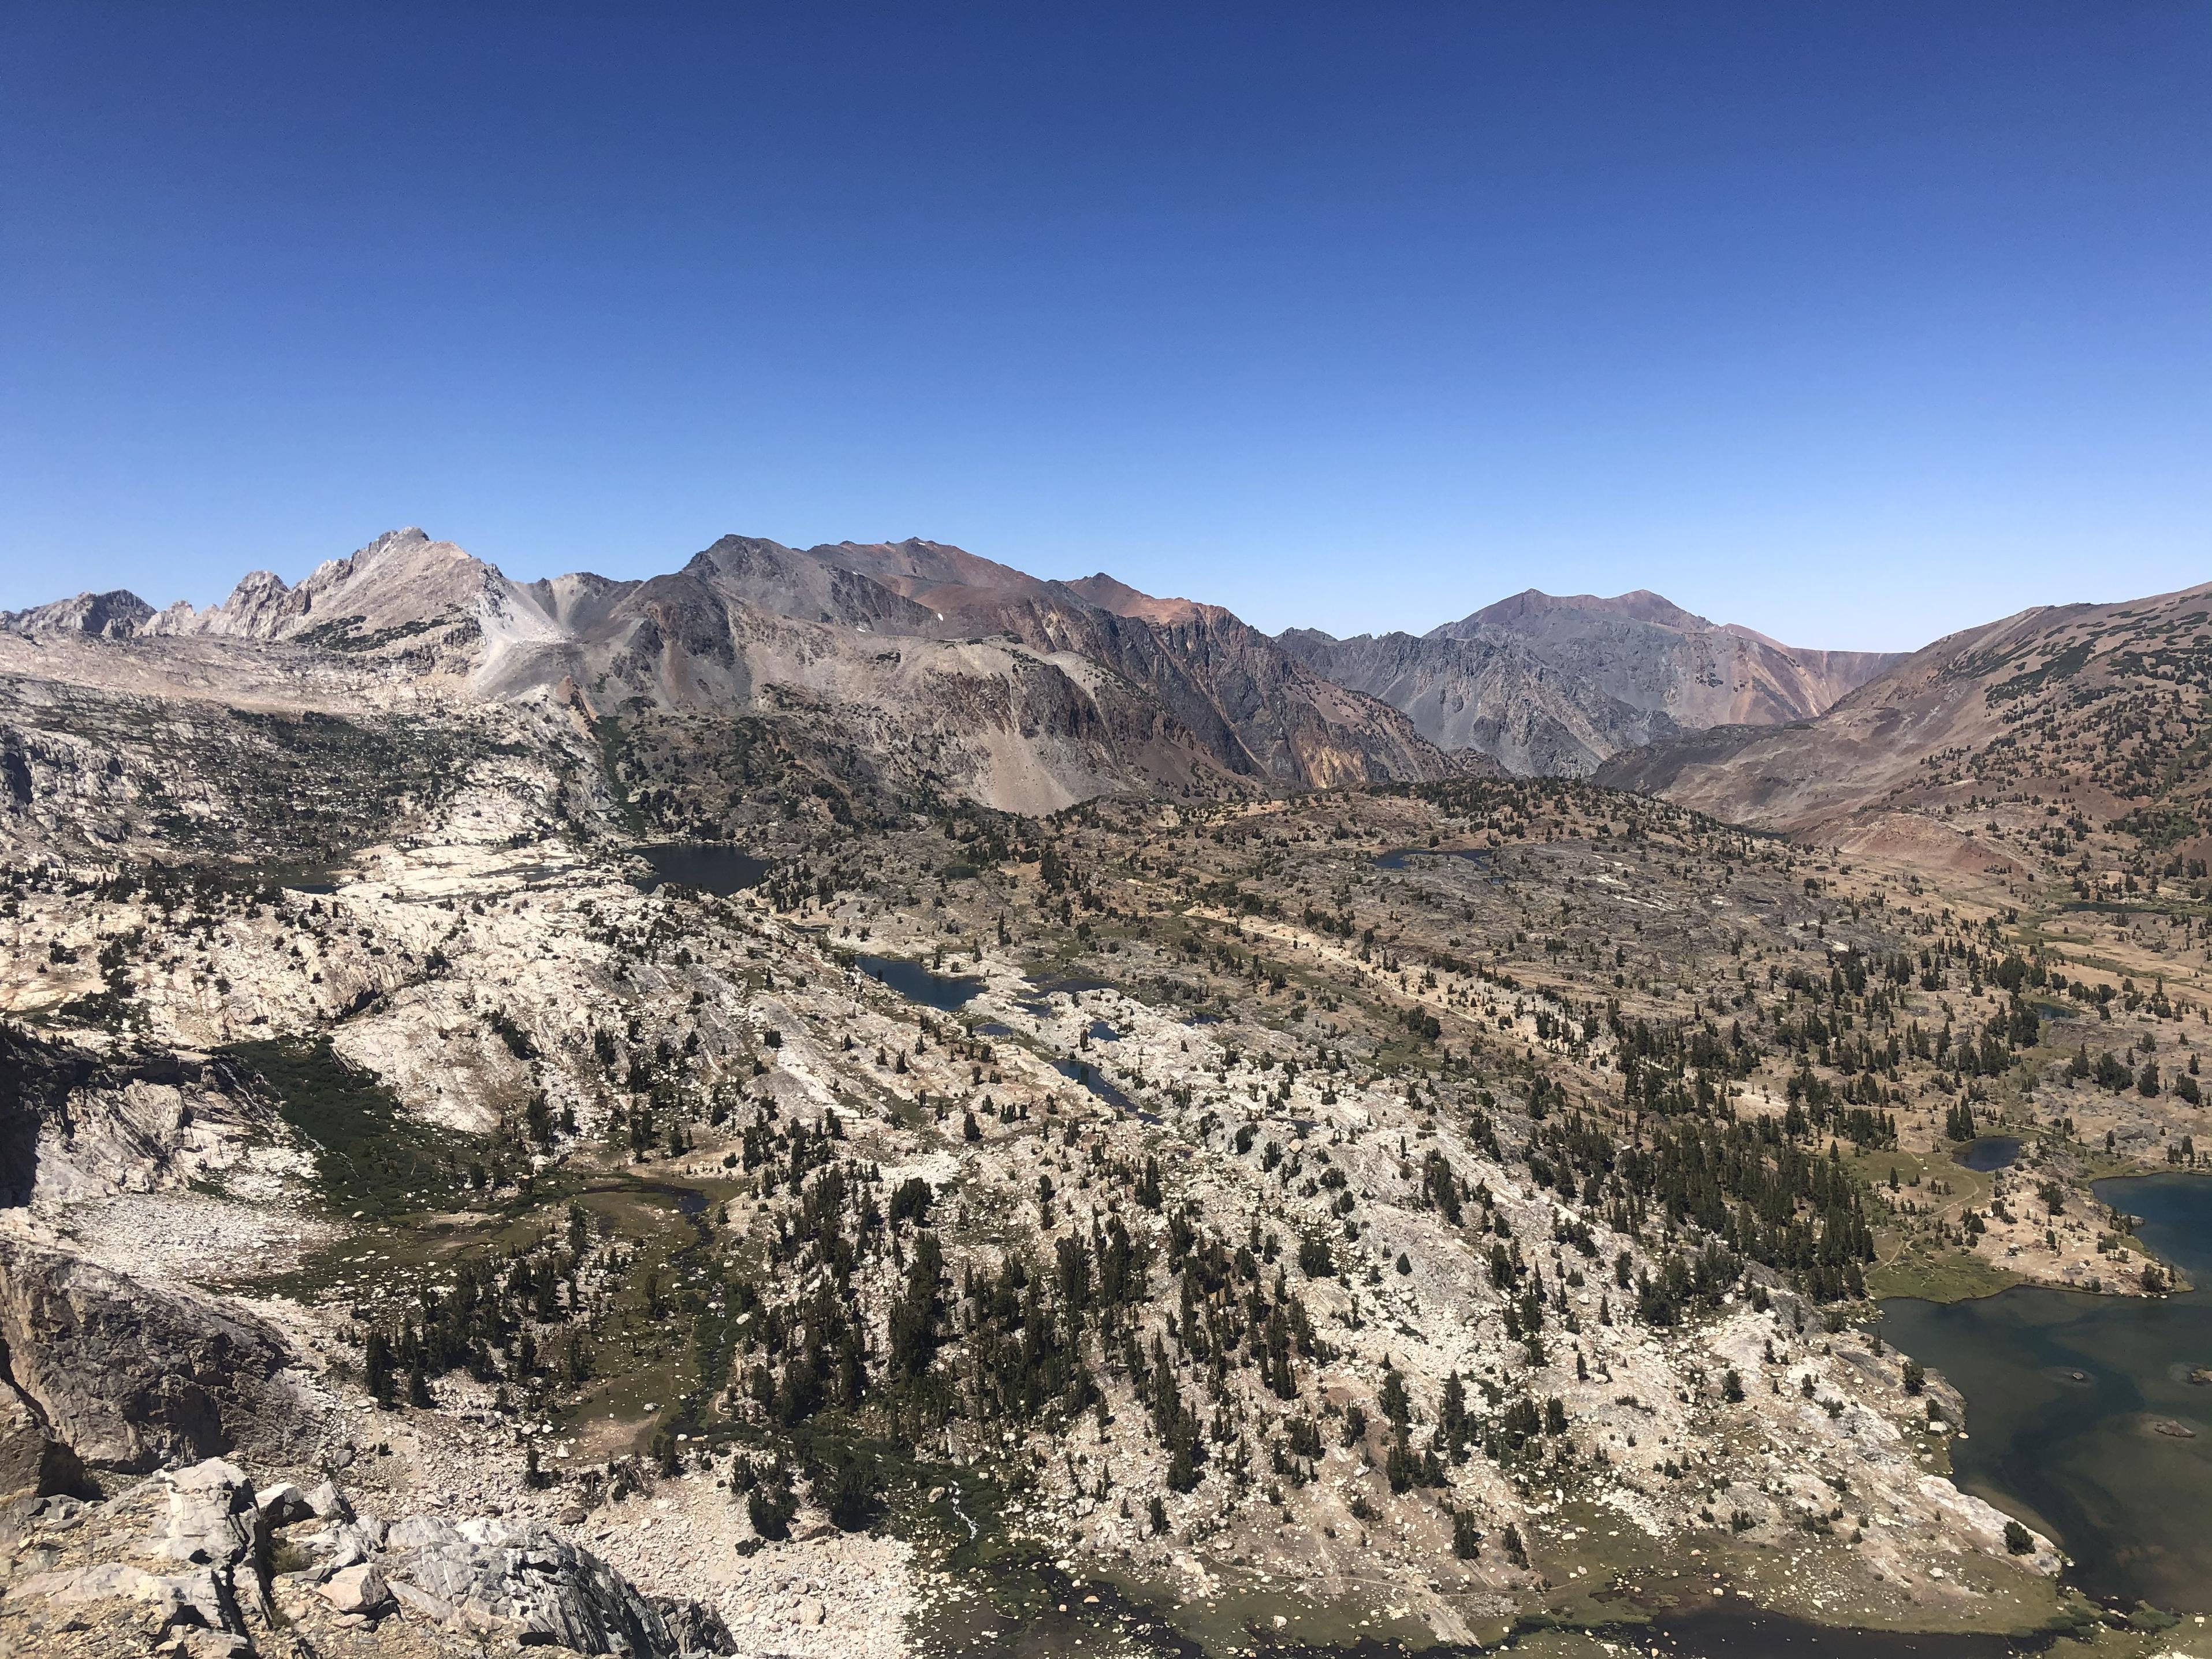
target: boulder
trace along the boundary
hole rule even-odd
[[[174,1561],[226,1567],[257,1553],[265,1535],[253,1493],[241,1470],[219,1459],[209,1459],[188,1468],[157,1476],[154,1486],[166,1500],[155,1517],[155,1527],[144,1541],[145,1550]]]
[[[354,1519],[354,1511],[349,1503],[333,1481],[325,1480],[305,1494],[305,1502],[314,1516],[324,1520],[349,1521]]]
[[[0,1240],[0,1364],[53,1437],[64,1442],[86,1466],[129,1474],[200,1461],[246,1448],[276,1455],[297,1455],[303,1439],[301,1413],[281,1373],[290,1358],[273,1328],[195,1297],[153,1287],[104,1267],[19,1240]]]
[[[685,1650],[665,1612],[610,1565],[543,1527],[479,1519],[453,1525],[432,1517],[416,1517],[393,1524],[385,1566],[390,1574],[455,1609],[460,1620],[481,1632],[503,1632],[524,1644],[556,1644],[586,1654],[624,1656],[624,1659],[658,1659]],[[699,1626],[712,1617],[701,1610]]]
[[[713,1607],[697,1601],[664,1596],[650,1597],[653,1606],[660,1612],[678,1651],[684,1655],[708,1654],[728,1656],[738,1652],[737,1641],[719,1613]]]
[[[120,1602],[143,1633],[158,1637],[194,1630],[243,1636],[247,1631],[246,1608],[262,1605],[258,1567],[264,1537],[252,1490],[238,1469],[216,1459],[162,1475],[106,1504],[74,1505],[61,1519],[68,1524],[59,1535],[80,1553],[78,1563],[33,1577],[15,1586],[5,1607],[28,1597],[79,1606]],[[69,1498],[50,1498],[46,1507],[72,1504]]]
[[[316,1516],[317,1511],[295,1484],[285,1482],[263,1489],[256,1494],[256,1504],[266,1525],[272,1528],[284,1528]]]
[[[387,1607],[394,1599],[383,1571],[373,1563],[363,1563],[338,1571],[319,1587],[319,1592],[339,1613],[372,1614]]]

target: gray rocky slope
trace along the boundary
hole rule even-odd
[[[16,651],[9,672],[105,690],[183,678],[214,698],[237,700],[250,681],[353,673],[352,703],[431,697],[512,702],[549,697],[583,719],[769,719],[817,747],[841,744],[880,783],[1031,812],[1130,788],[1196,798],[1445,775],[1468,769],[1423,739],[1395,709],[1329,681],[1224,610],[1182,605],[1145,615],[935,543],[838,544],[802,551],[757,538],[726,537],[672,574],[630,582],[580,574],[520,584],[455,546],[411,529],[392,532],[290,586],[266,571],[248,574],[227,600],[201,611],[182,603],[158,613],[125,592],[90,596],[0,616],[0,631],[27,641],[100,641],[114,652]],[[31,736],[19,729],[0,738],[18,795]]]
[[[1666,1248],[1616,1210],[1535,1176],[1542,1111],[1529,1059],[1625,1073],[1620,1047],[1550,994],[1438,949],[1427,975],[1319,905],[1256,915],[1195,864],[1258,830],[1271,860],[1309,848],[1386,928],[1402,910],[1502,942],[1526,933],[1516,891],[1469,859],[1385,873],[1375,854],[1474,833],[1401,792],[1178,808],[1111,804],[1048,824],[900,813],[856,833],[871,777],[1020,799],[1012,785],[1259,793],[1435,757],[1396,715],[1327,684],[1223,612],[1091,580],[1048,584],[927,542],[812,550],[726,540],[666,578],[520,584],[420,533],[391,538],[292,586],[252,580],[224,606],[96,627],[43,618],[0,638],[0,1651],[451,1654],[539,1644],[646,1657],[724,1647],[852,1659],[909,1651],[909,1621],[963,1593],[910,1540],[974,1522],[953,1480],[988,1480],[1019,1501],[998,1524],[1204,1598],[1255,1565],[1271,1607],[1313,1583],[1462,1643],[1576,1580],[1591,1523],[1668,1548],[1700,1534],[1719,1495],[1745,1550],[1834,1545],[1823,1571],[1875,1571],[1923,1608],[1971,1610],[2057,1570],[2046,1545],[2017,1557],[2001,1515],[1936,1473],[1925,1396],[1874,1346],[1770,1276],[1685,1326],[1632,1322],[1627,1287],[1666,1273]],[[779,1252],[832,1177],[872,1220],[851,1299],[869,1373],[884,1379],[924,1231],[946,1243],[942,1352],[925,1376],[980,1401],[993,1382],[983,1301],[954,1288],[1126,1224],[1148,1255],[1264,1256],[1193,1315],[1194,1276],[1137,1275],[1124,1333],[1158,1358],[1094,1354],[1101,1396],[1059,1428],[963,1408],[928,1437],[936,1470],[897,1489],[913,1531],[836,1522],[830,1479],[807,1472],[805,1517],[778,1539],[738,1492],[750,1454],[667,1444],[660,1472],[630,1483],[656,1424],[774,1440],[753,1383],[823,1282]],[[1381,1425],[1410,1389],[1431,1443],[1448,1387],[1474,1376],[1570,1412],[1586,1462],[1458,1457],[1400,1491]],[[426,1324],[457,1243],[477,1251],[523,1322],[497,1356],[425,1366],[399,1398],[374,1395],[368,1336]],[[631,844],[677,831],[710,787],[787,834],[785,862],[750,896],[640,887]],[[1423,1012],[1498,1045],[1498,1099],[1455,1078],[1445,1110],[1343,1027],[1367,994],[1395,1034]],[[1655,908],[1657,880],[1586,844],[1573,890],[1621,939],[1677,914],[1701,930],[1690,960],[1726,957],[1711,895]],[[975,1000],[950,1023],[859,970],[854,951],[965,961]],[[744,1364],[684,1418],[668,1385],[719,1328]],[[1159,988],[1205,959],[1253,977],[1201,1022]],[[1034,953],[1093,937],[1115,985],[1040,983]],[[1176,1474],[1181,1397],[1223,1424],[1205,1481]],[[1247,1323],[1236,1365],[1177,1364],[1198,1318]],[[1527,1312],[1500,1249],[1537,1271],[1550,1346],[1511,1334]],[[1118,815],[1162,836],[1131,857],[1084,821]],[[696,1272],[765,1302],[729,1324]],[[690,1223],[646,1201],[681,1184],[714,1200]],[[1018,686],[1066,716],[1058,727],[989,699]],[[1342,1273],[1300,1259],[1305,1236],[1343,1239]],[[1881,1523],[1829,1539],[1845,1490]],[[580,1191],[618,1231],[593,1233],[554,1191]],[[1747,872],[1777,923],[1794,883]],[[601,1360],[568,1375],[558,1346],[579,1333]],[[650,1310],[688,1258],[678,1317]],[[1175,914],[1198,953],[1151,931]],[[1458,1553],[1460,1513],[1491,1541]],[[1301,981],[1264,979],[1263,949]]]
[[[1632,1320],[1629,1285],[1665,1276],[1671,1242],[1547,1172],[1534,1056],[1609,1110],[1627,1038],[1462,942],[1523,940],[1544,875],[1447,857],[1386,870],[1383,850],[1498,839],[1509,783],[1455,815],[1402,791],[1181,807],[1133,801],[1024,823],[976,811],[853,829],[864,799],[783,751],[822,725],[623,705],[601,617],[672,617],[602,582],[501,586],[455,552],[408,541],[325,581],[121,640],[71,631],[0,634],[0,1327],[9,1380],[0,1398],[0,1641],[20,1652],[443,1652],[527,1641],[658,1655],[719,1642],[700,1598],[754,1651],[886,1659],[967,1589],[921,1547],[984,1514],[956,1480],[1009,1494],[996,1526],[1198,1601],[1255,1570],[1272,1617],[1291,1585],[1317,1585],[1460,1644],[1577,1583],[1587,1531],[1660,1550],[1711,1537],[1709,1499],[1745,1551],[1826,1548],[1820,1586],[1876,1570],[1938,1613],[2036,1589],[2055,1555],[2014,1556],[2001,1514],[1941,1478],[1924,1397],[1875,1346],[1772,1276],[1685,1324]],[[1239,672],[1231,620],[1100,582],[1024,586],[924,544],[803,560],[769,545],[726,546],[659,592],[710,592],[734,565],[785,607],[871,605],[870,625],[783,617],[778,650],[832,629],[900,653],[1000,637],[1041,663],[1058,629],[1126,653],[1117,685],[1303,684],[1256,656]],[[889,1488],[907,1529],[836,1523],[826,1468],[786,1538],[758,1525],[738,1482],[789,1445],[757,1391],[828,1281],[785,1248],[830,1187],[855,1194],[852,1324],[868,1376],[891,1398],[894,1327],[927,1233],[945,1249],[945,1303],[915,1380],[967,1401],[927,1436],[930,1465]],[[981,1404],[1008,1358],[977,1284],[1118,1227],[1157,1262],[1248,1259],[1194,1311],[1199,1268],[1126,1279],[1121,1344],[1085,1349],[1099,1396],[1050,1421]],[[1681,815],[1622,799],[1572,839],[1574,909],[1610,943],[1683,927],[1682,963],[1735,963],[1741,936],[1825,963],[1802,886],[1778,867],[1733,873],[1727,894],[1679,889],[1624,820],[1683,836]],[[682,821],[684,788],[730,787],[787,837],[777,871],[745,895],[642,886],[631,846]],[[1418,1398],[1427,1447],[1450,1387],[1510,1390],[1468,1410],[1571,1412],[1541,1456],[1452,1455],[1413,1485],[1390,1480],[1388,1399]],[[500,1349],[433,1363],[377,1402],[368,1336],[421,1328],[469,1253],[519,1322]],[[951,1020],[862,972],[855,951],[955,963],[975,994]],[[1407,1073],[1385,1053],[1424,1016],[1490,1074]],[[729,1343],[712,1389],[682,1408],[672,1388],[718,1330]],[[1182,1400],[1212,1460],[1203,1481],[1176,1470]],[[623,1469],[677,1430],[693,1434],[641,1490]],[[1239,880],[1283,894],[1312,860],[1299,902],[1255,912]],[[287,1498],[337,1479],[357,1515],[349,1533],[329,1501]],[[1400,945],[1397,916],[1435,917],[1434,945]],[[1064,988],[1034,967],[1091,943]],[[653,1196],[690,1189],[705,1199],[695,1225]],[[1875,1522],[1826,1532],[1846,1490]],[[451,592],[428,617],[380,592]],[[1546,1344],[1516,1325],[1540,1284]],[[670,662],[736,672],[702,645]],[[708,1286],[761,1295],[742,1318]],[[1524,1293],[1498,1251],[1542,1276]]]
[[[1892,654],[1795,649],[1741,627],[1717,625],[1644,590],[1612,598],[1547,595],[1531,589],[1419,636],[1398,632],[1342,639],[1307,629],[1277,635],[1277,643],[1328,678],[1380,699],[1409,715],[1422,735],[1447,750],[1478,752],[1517,774],[1587,775],[1615,753],[1718,725],[1778,725],[1810,718],[1900,659]]]

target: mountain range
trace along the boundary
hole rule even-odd
[[[1198,798],[1449,775],[1485,764],[1445,754],[1388,705],[1335,684],[1218,606],[1153,602],[1102,577],[1075,584],[1045,581],[952,547],[920,540],[795,550],[765,539],[726,536],[668,574],[623,582],[582,573],[526,584],[414,528],[391,532],[290,586],[266,571],[250,574],[221,605],[155,610],[128,592],[100,593],[1,617],[0,626],[25,636],[83,635],[157,661],[167,641],[207,641],[282,660],[303,653],[408,678],[445,696],[504,702],[547,694],[588,720],[637,723],[762,718],[806,736],[812,749],[849,754],[872,782],[1032,812],[1129,789]]]
[[[195,638],[316,649],[416,674],[491,700],[551,690],[592,718],[762,714],[862,734],[860,746],[887,775],[1018,811],[1049,810],[1101,793],[1139,787],[1188,795],[1429,779],[1467,772],[1584,773],[1623,748],[1725,722],[1792,720],[1815,713],[1890,659],[1863,653],[1792,652],[1746,629],[1716,627],[1651,594],[1554,599],[1531,591],[1430,633],[1340,640],[1308,629],[1269,638],[1219,606],[1144,594],[1103,573],[1073,581],[1047,580],[948,545],[919,539],[793,549],[767,539],[726,535],[669,574],[623,582],[581,573],[526,584],[412,527],[391,532],[291,586],[265,570],[247,574],[221,605],[155,609],[129,592],[91,593],[0,617],[0,628],[28,636],[80,635],[112,642]]]
[[[1804,649],[1692,614],[1654,592],[1557,597],[1530,589],[1425,633],[1340,637],[1299,628],[1270,637],[1218,605],[1142,593],[1106,574],[1052,580],[927,539],[793,548],[763,538],[726,535],[669,574],[626,581],[582,573],[524,583],[416,528],[392,532],[296,584],[255,571],[218,605],[157,610],[129,592],[94,592],[0,617],[0,665],[16,677],[282,708],[544,704],[625,749],[647,799],[716,769],[732,743],[764,738],[810,790],[908,800],[937,797],[1033,814],[1110,793],[1196,800],[1491,774],[1571,775],[1662,795],[1721,817],[1798,833],[1918,814],[1909,833],[1925,841],[1929,818],[2003,775],[2093,797],[2106,818],[2155,805],[2175,840],[2196,833],[2197,706],[2208,667],[2205,588],[2127,605],[2044,607],[1947,637],[1911,655]],[[1,747],[27,756],[36,733],[17,729]]]

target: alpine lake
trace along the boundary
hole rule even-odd
[[[2020,1285],[1980,1299],[1947,1303],[1896,1297],[1882,1303],[1884,1340],[1955,1383],[1967,1401],[1966,1432],[1953,1439],[1952,1464],[1961,1486],[2045,1530],[2075,1561],[2067,1578],[2092,1597],[2128,1607],[2147,1601],[2172,1613],[2212,1613],[2212,1294],[2200,1288],[2160,1297],[2123,1297]],[[2140,1242],[2198,1287],[2212,1280],[2212,1178],[2177,1173],[2100,1181],[2093,1188],[2100,1202],[2140,1218]]]

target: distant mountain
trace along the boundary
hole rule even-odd
[[[76,597],[16,611],[0,611],[0,629],[25,633],[78,633],[96,637],[125,638],[131,636],[154,616],[153,608],[135,594],[122,589],[102,593],[82,592]]]
[[[2004,855],[1972,842],[1977,830],[2002,829],[2046,853],[2074,851],[2092,826],[2114,828],[2154,851],[2212,858],[2212,780],[2203,718],[2212,680],[2212,583],[2119,604],[2039,607],[1941,639],[1896,664],[1811,721],[1777,729],[1736,726],[1669,739],[1614,757],[1597,772],[1600,782],[1659,794],[1726,819],[1858,844],[1953,849],[1979,862]]]
[[[1547,595],[1532,588],[1419,636],[1401,633],[1339,639],[1316,630],[1292,629],[1277,636],[1277,643],[1328,678],[1378,698],[1407,714],[1424,737],[1449,750],[1475,750],[1516,773],[1587,775],[1613,755],[1686,732],[1729,724],[1773,724],[1808,718],[1899,659],[1893,654],[1796,649],[1741,627],[1717,625],[1645,590],[1609,598]]]
[[[453,544],[412,528],[388,532],[348,558],[326,562],[294,587],[266,571],[250,574],[221,605],[159,611],[120,592],[0,616],[0,626],[20,635],[96,638],[129,647],[131,660],[71,656],[71,672],[158,679],[165,653],[197,639],[279,653],[250,660],[256,684],[304,652],[325,664],[385,676],[377,695],[503,701],[549,697],[593,721],[766,720],[790,731],[809,753],[843,755],[888,788],[944,793],[1015,811],[1049,811],[1103,793],[1137,791],[1205,796],[1443,776],[1483,764],[1444,755],[1390,707],[1331,682],[1223,609],[1144,596],[1101,574],[1074,584],[1045,580],[948,545],[920,540],[795,550],[763,538],[726,536],[668,574],[622,582],[585,573],[520,584]],[[192,680],[222,698],[220,674],[198,658]],[[713,752],[712,736],[690,729],[683,741],[702,757]]]

